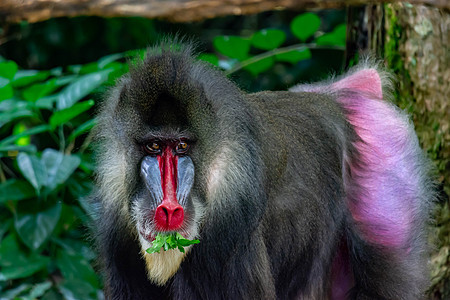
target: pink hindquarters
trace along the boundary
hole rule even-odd
[[[332,90],[337,91],[339,96],[338,101],[345,109],[347,119],[353,126],[360,140],[355,143],[358,154],[357,158],[349,162],[350,174],[356,185],[347,187],[350,210],[354,219],[359,225],[366,240],[382,246],[408,249],[410,245],[410,238],[420,212],[423,198],[423,180],[421,155],[417,140],[411,124],[406,116],[392,105],[382,100],[382,85],[378,72],[374,69],[363,69],[332,84]]]

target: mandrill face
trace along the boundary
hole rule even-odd
[[[136,224],[138,232],[141,238],[148,242],[152,242],[158,232],[179,232],[185,236],[191,236],[190,228],[192,221],[192,201],[190,195],[194,180],[194,164],[188,154],[190,146],[189,141],[181,140],[158,140],[147,142],[143,147],[146,154],[141,161],[140,166],[140,178],[144,184],[141,194],[134,200],[136,204],[132,207],[136,217]]]
[[[197,88],[186,84],[181,91],[167,89],[168,84],[162,84],[153,78],[142,78],[136,73],[131,73],[129,78],[124,78],[116,91],[115,101],[108,102],[104,110],[109,110],[113,117],[101,120],[102,130],[110,135],[105,136],[101,156],[101,161],[100,182],[106,185],[104,199],[109,199],[109,203],[120,206],[121,215],[128,228],[132,227],[137,237],[150,281],[162,285],[176,272],[185,256],[193,246],[186,247],[184,254],[177,249],[149,254],[144,251],[151,248],[153,240],[160,233],[179,233],[188,240],[198,239],[206,202],[206,185],[199,183],[207,181],[208,169],[199,172],[200,166],[210,163],[204,158],[218,142],[214,142],[204,145],[205,135],[212,136],[213,128],[199,133],[198,127],[209,128],[205,124],[209,119],[198,120],[190,117],[190,110],[197,109],[185,104],[194,92],[199,99]]]
[[[191,191],[194,181],[194,164],[189,155],[193,141],[184,136],[180,136],[176,138],[151,138],[142,143],[141,148],[144,155],[140,161],[139,170],[140,191],[132,201],[132,214],[139,237],[143,255],[146,261],[149,278],[159,284],[164,284],[177,270],[185,255],[176,249],[149,254],[144,251],[151,247],[152,242],[158,233],[167,233],[178,232],[186,238],[191,239],[195,238],[198,233],[195,219],[201,209],[195,211]]]

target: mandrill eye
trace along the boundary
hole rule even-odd
[[[188,151],[189,147],[189,145],[185,142],[179,142],[177,146],[176,147],[176,153],[179,154],[184,154]]]
[[[152,143],[146,144],[144,147],[144,149],[147,153],[155,155],[160,153],[161,151],[161,147],[158,143],[154,142]]]

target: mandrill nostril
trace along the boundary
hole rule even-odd
[[[162,207],[161,209],[164,214],[164,218],[163,219],[165,224],[167,224],[169,219],[169,213],[165,207]]]
[[[159,230],[163,230],[170,231],[178,229],[182,224],[184,216],[184,211],[181,205],[170,203],[163,203],[157,207],[155,214],[155,221]]]

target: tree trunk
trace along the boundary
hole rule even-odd
[[[414,6],[409,4],[398,3],[382,5],[368,6],[366,10],[368,23],[368,40],[367,47],[383,57],[389,70],[393,71],[397,78],[396,83],[395,101],[402,108],[408,111],[412,116],[421,145],[435,164],[438,172],[441,191],[441,196],[436,215],[435,242],[439,248],[434,251],[431,260],[432,286],[429,292],[429,299],[450,299],[450,215],[449,206],[450,184],[450,54],[449,43],[450,14],[437,8],[426,7],[421,5]]]
[[[384,58],[387,68],[393,72],[396,77],[395,100],[397,104],[411,114],[422,147],[433,161],[439,174],[440,195],[432,241],[436,248],[431,258],[431,268],[432,285],[429,291],[429,299],[450,299],[450,212],[449,208],[450,180],[450,60],[449,38],[450,16],[446,11],[419,5],[415,6],[408,4],[397,3],[382,5],[371,5],[349,8],[348,21],[347,64],[352,64],[355,56],[361,50],[365,50]]]

